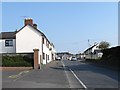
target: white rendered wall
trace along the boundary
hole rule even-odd
[[[33,49],[39,49],[39,64],[40,62],[40,55],[42,50],[41,46],[42,48],[41,44],[42,46],[41,42],[42,44],[41,39],[41,34],[33,28],[30,26],[28,25],[26,26],[20,31],[16,34],[16,53],[29,53],[33,52]]]
[[[32,27],[28,25],[25,27],[16,34],[16,53],[29,53],[33,52],[33,49],[39,49],[39,65],[40,63],[40,56],[41,54],[41,59],[43,64],[46,64],[46,54],[49,55],[49,60],[47,60],[47,64],[48,63],[52,61],[51,56],[51,52],[47,46],[46,45],[46,40],[44,37],[45,42],[44,40],[44,44],[42,44],[42,38],[41,33],[37,31]],[[44,51],[45,55],[45,59],[43,60],[42,52],[43,53]]]
[[[16,48],[15,48],[16,47],[16,40],[15,39],[12,39],[13,40],[13,46],[9,46],[7,47],[5,46],[5,40],[9,40],[9,39],[0,39],[0,46],[1,48],[0,48],[0,53],[15,53],[16,52]],[[11,40],[11,39],[10,39]]]
[[[49,47],[48,49],[46,45],[47,44],[43,44],[43,53],[45,53],[45,59],[43,59],[43,64],[46,64],[46,54],[49,55]],[[48,59],[47,62],[48,64]],[[50,57],[51,56],[49,56],[49,57]]]
[[[92,52],[96,51],[94,50],[98,50],[100,49],[96,47],[98,46],[94,46],[92,49]]]
[[[40,40],[40,36],[37,31],[33,28],[27,25],[26,27],[25,27],[20,31],[16,34],[16,51],[17,53],[21,53],[22,51],[22,53],[29,52],[33,52],[33,49],[37,48],[35,49],[40,49],[40,42],[41,44]]]

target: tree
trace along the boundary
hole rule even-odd
[[[101,41],[103,42],[100,42],[99,47],[98,45],[99,49],[104,50],[102,49],[107,49],[110,45],[110,43],[105,41]]]

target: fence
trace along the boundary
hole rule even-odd
[[[102,58],[102,55],[95,54],[91,54],[89,55],[85,55],[85,58],[88,59],[98,59]]]

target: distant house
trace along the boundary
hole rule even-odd
[[[25,19],[24,21],[24,25],[20,30],[13,32],[1,32],[2,37],[0,37],[0,45],[2,48],[1,50],[0,48],[0,53],[33,53],[33,49],[39,49],[39,64],[40,62],[41,60],[41,63],[45,64],[51,62],[53,60],[55,60],[55,48],[53,44],[54,43],[51,43],[45,35],[45,34],[40,31],[37,27],[37,24],[33,24],[33,20],[31,19]]]
[[[101,58],[103,54],[99,48],[98,49],[99,44],[96,44],[92,46],[83,52],[82,57],[88,59],[94,59]]]
[[[68,52],[58,52],[60,53],[56,53],[57,57],[59,57],[63,60],[69,60],[72,56],[74,54],[72,54]]]
[[[76,56],[77,60],[80,60],[82,57],[81,58],[82,54],[81,53],[79,54],[74,55]]]

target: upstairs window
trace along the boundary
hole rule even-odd
[[[48,61],[49,59],[49,54],[48,56]]]
[[[46,55],[46,61],[48,58],[46,53]]]
[[[13,46],[13,40],[5,40],[5,45],[6,47]]]
[[[49,47],[49,43],[46,39],[46,45],[48,49]]]
[[[45,59],[45,53],[43,53],[43,59]]]
[[[46,41],[46,47],[47,45],[47,39]]]
[[[42,43],[44,44],[44,36],[42,39]]]

